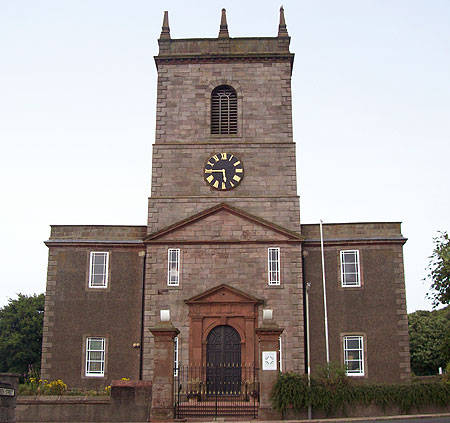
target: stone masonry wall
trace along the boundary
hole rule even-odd
[[[291,64],[289,60],[282,62],[251,62],[239,61],[223,63],[158,64],[158,82],[156,128],[156,143],[178,142],[187,143],[230,141],[267,143],[282,142],[292,142],[291,73]],[[210,136],[210,98],[213,88],[223,84],[234,86],[240,100],[238,104],[240,117],[238,121],[240,136]]]
[[[401,231],[401,223],[397,222],[370,222],[368,223],[362,222],[356,223],[331,223],[323,224],[323,229],[324,239],[344,239],[367,238],[372,238],[372,239],[389,237],[394,238],[402,238]],[[302,234],[309,240],[320,240],[320,226],[317,224],[302,224]]]
[[[224,201],[228,198],[262,196],[266,197],[273,196],[281,197],[295,196],[297,192],[295,162],[295,147],[294,143],[284,144],[266,144],[262,143],[248,144],[232,142],[226,144],[202,145],[182,145],[178,144],[162,145],[153,145],[152,197],[163,196],[208,196],[213,200]],[[211,156],[221,152],[231,153],[240,159],[244,167],[244,177],[240,184],[232,190],[223,192],[210,187],[204,179],[204,166]]]
[[[180,331],[180,357],[183,364],[188,364],[189,338],[189,321],[187,317],[188,307],[184,301],[209,289],[224,283],[252,295],[266,300],[264,306],[274,310],[274,317],[285,329],[283,334],[284,360],[285,370],[304,371],[303,316],[302,285],[301,245],[285,244],[281,241],[270,244],[215,244],[206,246],[198,245],[148,245],[147,257],[144,324],[146,328],[153,327],[159,318],[159,309],[171,309],[171,321]],[[281,286],[269,286],[267,272],[267,246],[279,246],[281,259]],[[179,287],[167,287],[167,248],[181,248],[181,271]],[[144,340],[144,379],[152,378],[152,363],[153,339],[149,331],[145,329]],[[258,323],[261,324],[261,309]]]
[[[140,240],[145,234],[146,228],[142,226],[134,226],[90,225],[51,225],[51,234],[50,239],[68,239],[79,240],[83,239],[98,240]]]
[[[80,246],[50,247],[44,319],[42,353],[41,378],[49,380],[62,379],[70,388],[101,389],[110,384],[112,379],[126,378],[139,379],[139,349],[133,348],[133,343],[140,343],[140,334],[142,287],[144,266],[142,246],[110,246],[106,245],[96,248]],[[85,377],[85,340],[87,336],[100,336],[106,338],[106,360],[104,377]],[[91,251],[109,251],[109,277],[107,289],[88,288],[89,256]]]
[[[158,64],[158,90],[156,139],[153,147],[152,192],[149,202],[148,234],[154,232],[191,215],[223,202],[227,203],[294,231],[300,231],[300,217],[295,165],[295,145],[292,140],[291,79],[291,61],[285,58],[278,61],[247,61],[243,59],[225,63],[189,63],[185,62],[163,63]],[[210,135],[210,103],[212,90],[220,84],[228,84],[236,89],[238,97],[238,136]],[[204,179],[203,167],[210,157],[219,152],[229,152],[240,158],[244,166],[244,178],[235,189],[223,192],[211,188]]]
[[[214,241],[233,241],[238,242],[252,240],[263,240],[270,239],[274,242],[285,241],[289,239],[287,235],[276,233],[272,229],[248,220],[247,221],[225,210],[221,210],[204,218],[164,235],[163,241],[185,242]]]
[[[212,207],[223,202],[278,225],[295,232],[300,232],[300,227],[299,223],[300,219],[298,206],[299,200],[297,196],[287,198],[272,197],[260,198],[254,198],[250,197],[240,198],[218,198],[214,201],[209,197],[171,198],[149,198],[148,232],[151,233],[161,230],[168,226]]]
[[[350,244],[344,242],[340,245],[335,241],[331,246],[327,242],[331,234],[327,231],[325,237],[325,265],[330,354],[330,361],[343,363],[342,336],[349,334],[364,335],[365,376],[354,378],[373,383],[387,383],[410,379],[408,327],[406,305],[403,263],[402,240],[382,242],[377,241],[372,231],[373,242],[365,241],[361,243],[354,241]],[[324,313],[320,242],[309,243],[307,239],[304,245],[304,257],[305,281],[311,284],[309,297],[310,320],[311,340],[311,364],[313,370],[326,362],[324,328]],[[360,259],[361,287],[341,287],[340,252],[341,250],[358,250]]]

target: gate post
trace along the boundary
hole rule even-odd
[[[273,409],[270,398],[271,390],[277,379],[279,371],[279,338],[283,330],[275,322],[263,320],[263,323],[260,328],[256,328],[256,333],[258,337],[259,343],[260,375],[259,379],[260,385],[260,406],[258,416],[261,420],[281,420],[281,413]]]
[[[174,384],[174,338],[181,332],[169,321],[162,321],[150,330],[154,337],[154,364],[152,384],[152,398],[150,416],[151,421],[163,420],[168,421],[173,420],[174,416],[174,392],[173,388]]]
[[[0,373],[0,421],[4,423],[16,423],[16,403],[17,393],[19,378],[19,374],[7,373]]]

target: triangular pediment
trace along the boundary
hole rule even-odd
[[[301,235],[238,209],[223,203],[176,223],[153,234],[149,234],[144,238],[144,242],[153,243],[174,243],[178,242],[197,243],[226,242],[279,242],[283,241],[288,242],[298,242],[304,239]]]
[[[214,303],[234,303],[232,304],[241,303],[247,303],[258,304],[263,303],[263,300],[256,297],[250,295],[242,291],[232,287],[226,284],[221,284],[189,299],[185,300],[185,303],[191,305],[195,304]]]

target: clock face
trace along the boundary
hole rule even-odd
[[[241,181],[243,177],[243,164],[237,157],[229,153],[219,153],[210,157],[205,165],[204,172],[205,179],[209,185],[218,190],[229,190],[235,188]]]

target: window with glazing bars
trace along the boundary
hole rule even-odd
[[[180,249],[168,249],[168,286],[179,286],[179,280],[180,258]]]
[[[179,341],[178,337],[175,337],[174,340],[174,375],[175,377],[178,376],[178,347]]]
[[[363,340],[363,336],[357,335],[353,335],[351,336],[344,336],[343,339],[344,359],[344,363],[346,367],[346,372],[348,376],[364,376],[364,357]]]
[[[361,286],[360,275],[359,254],[359,250],[346,250],[340,251],[341,265],[341,282],[343,287],[348,287],[350,286],[357,287]]]
[[[281,372],[283,371],[282,364],[282,338],[280,335],[279,340],[279,371]]]
[[[106,288],[108,280],[108,266],[109,252],[91,252],[90,255],[89,288]]]
[[[269,285],[280,285],[280,248],[277,247],[273,248],[268,248],[268,281]]]
[[[104,376],[105,362],[105,338],[99,337],[88,337],[86,340],[86,363],[85,376]]]
[[[237,95],[235,90],[231,86],[223,85],[214,89],[211,96],[211,134],[215,134],[230,135],[237,134]]]

